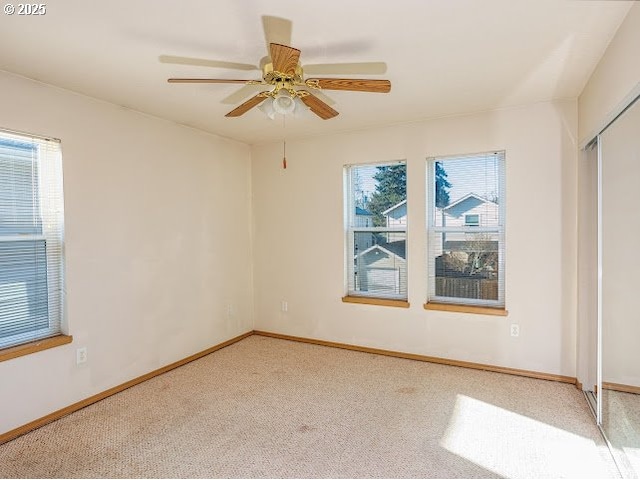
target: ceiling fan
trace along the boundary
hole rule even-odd
[[[268,90],[260,92],[226,114],[226,117],[239,117],[254,107],[261,105],[266,99],[272,99],[267,105],[266,114],[272,118],[277,113],[284,114],[293,113],[302,103],[319,117],[326,120],[337,116],[338,112],[312,92],[326,90],[335,90],[386,93],[390,92],[391,84],[389,80],[356,79],[338,78],[309,78],[305,79],[303,69],[299,62],[301,51],[292,47],[276,43],[269,43],[270,62],[264,63],[262,70],[262,80],[217,79],[211,78],[169,78],[168,83],[211,83],[257,85],[269,86]]]

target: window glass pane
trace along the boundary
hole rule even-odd
[[[499,233],[453,233],[449,232],[433,234],[435,261],[435,295],[441,297],[448,297],[487,300],[498,300],[499,270]]]
[[[351,171],[351,181],[352,189],[351,194],[354,207],[354,215],[350,223],[352,227],[359,227],[366,226],[362,223],[371,223],[367,226],[382,227],[401,227],[406,226],[406,163],[396,163],[389,165],[367,165],[350,167]]]
[[[354,232],[353,280],[350,290],[354,292],[366,293],[373,296],[400,297],[406,298],[407,274],[406,249],[406,232]],[[365,248],[366,244],[371,246]]]
[[[45,241],[8,241],[0,242],[0,339],[37,330],[45,329],[49,326],[48,315],[48,295],[46,254]]]
[[[41,233],[42,227],[39,204],[37,148],[34,144],[22,142],[11,139],[0,138],[0,235],[31,234]]]

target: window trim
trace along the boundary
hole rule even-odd
[[[426,158],[427,174],[426,217],[427,247],[426,251],[427,273],[427,300],[423,308],[430,310],[441,310],[471,313],[484,313],[494,315],[507,315],[506,304],[506,278],[505,274],[506,268],[506,230],[505,226],[506,220],[506,150],[496,150],[471,154],[434,156]],[[486,227],[466,225],[465,217],[465,225],[456,227],[439,227],[435,225],[434,211],[435,207],[435,164],[439,162],[444,163],[448,160],[471,159],[489,155],[496,155],[500,163],[500,167],[497,180],[498,186],[501,191],[498,204],[499,222],[498,227]],[[489,300],[439,296],[435,295],[435,281],[431,283],[431,278],[435,279],[435,260],[431,258],[430,241],[431,235],[440,233],[493,233],[498,235],[498,250],[499,254],[498,267],[498,300]]]
[[[469,305],[446,303],[432,301],[424,304],[423,307],[426,310],[432,310],[463,313],[480,314],[498,316],[507,316],[509,312],[503,307],[480,306],[474,305]]]
[[[363,304],[394,307],[409,308],[411,304],[406,300],[401,300],[389,298],[383,298],[364,296],[347,295],[342,298],[342,302],[346,303]]]
[[[355,202],[351,194],[353,190],[353,180],[352,169],[362,167],[375,167],[403,165],[407,168],[407,159],[397,160],[348,164],[343,165],[343,172],[344,218],[345,245],[344,254],[344,260],[346,268],[344,268],[344,295],[341,300],[346,303],[363,303],[379,305],[408,307],[408,271],[409,267],[408,244],[408,223],[403,227],[358,227],[352,226],[355,209]],[[367,292],[350,290],[350,278],[354,271],[354,256],[350,253],[355,250],[355,232],[390,233],[404,233],[405,241],[406,295],[382,295],[378,293],[367,294]],[[408,193],[405,200],[408,206]]]
[[[70,343],[73,341],[73,337],[69,335],[62,334],[33,341],[26,343],[0,349],[0,362],[45,350]]]

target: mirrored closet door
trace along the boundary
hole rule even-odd
[[[597,396],[601,426],[610,444],[614,456],[622,474],[628,478],[640,478],[640,101],[636,101],[609,126],[602,132],[598,139],[600,174],[599,190],[600,194],[599,211],[600,264],[601,274],[599,293],[600,303],[600,373]]]

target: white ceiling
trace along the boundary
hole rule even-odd
[[[0,69],[251,144],[280,139],[331,133],[562,98],[577,98],[633,1],[512,0],[397,0],[393,1],[329,0],[323,2],[284,0],[111,0],[102,2],[83,0],[48,0],[46,16],[0,15]],[[333,91],[327,92],[340,116],[324,121],[314,115],[299,120],[271,121],[255,108],[238,119],[223,116],[236,106],[227,99],[240,89],[238,85],[167,84],[167,77],[259,78],[261,72],[161,63],[161,54],[257,65],[266,54],[264,16],[291,20],[291,45],[302,50],[301,64],[352,62],[387,62],[385,75],[325,75],[354,78],[386,78],[392,81],[391,94]],[[287,28],[275,29],[267,21],[269,40],[286,42]]]

